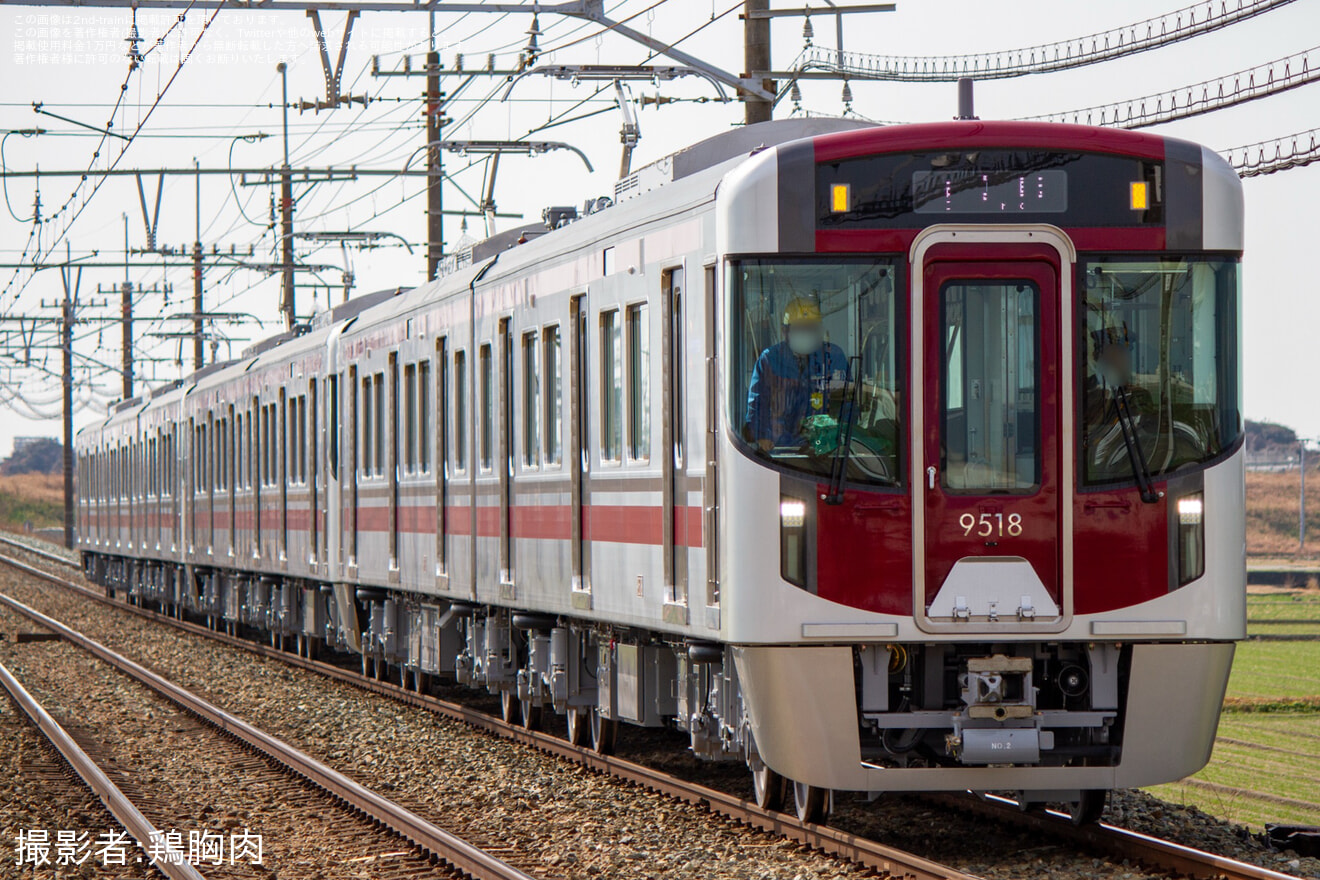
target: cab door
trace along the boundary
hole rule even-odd
[[[913,477],[916,527],[919,531],[915,607],[920,625],[927,630],[1008,632],[1062,626],[1070,606],[1070,562],[1071,452],[1065,378],[1071,375],[1065,327],[1072,326],[1058,252],[1037,246],[1006,243],[992,245],[940,244],[925,252],[914,317],[915,364],[921,387]]]

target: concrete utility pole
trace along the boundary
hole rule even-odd
[[[200,171],[196,175],[196,214],[195,237],[193,248],[194,317],[194,369],[199,370],[204,366],[203,323],[203,274],[202,248],[200,233],[201,207],[200,202]],[[198,161],[194,158],[195,169],[199,168]]]
[[[432,46],[426,57],[426,122],[428,183],[427,188],[427,280],[435,280],[438,276],[438,266],[444,255],[442,178],[443,174],[443,151],[440,146],[442,126],[445,121],[443,106],[444,95],[440,92],[440,59],[432,38]],[[434,34],[434,21],[430,30]]]
[[[1305,549],[1306,530],[1306,439],[1300,439],[1299,445],[1300,479],[1299,506],[1299,549]]]
[[[283,287],[281,310],[284,314],[287,329],[292,329],[295,322],[293,231],[293,210],[292,187],[289,159],[287,65],[281,61],[276,67],[282,78],[283,116],[283,163],[281,167],[281,193],[280,200],[282,224],[281,237],[281,258]]]
[[[768,14],[770,9],[769,0],[744,0],[744,78],[751,78],[771,70],[771,45],[770,40],[771,20]],[[745,110],[745,124],[750,125],[771,120],[773,106],[770,100],[744,94]],[[761,84],[765,91],[774,94],[773,80],[763,79]]]
[[[61,332],[63,403],[63,478],[64,500],[64,543],[66,548],[72,549],[74,545],[75,515],[74,510],[74,468],[72,419],[73,415],[73,326],[82,271],[81,266],[74,272],[72,266],[66,265],[61,270],[64,292]],[[69,246],[66,242],[66,264],[70,258]]]
[[[125,273],[121,288],[122,330],[122,363],[123,399],[130,399],[133,395],[134,378],[133,373],[133,358],[132,299],[133,287],[129,277],[128,263],[129,255],[128,222],[127,214],[123,213],[124,225]]]

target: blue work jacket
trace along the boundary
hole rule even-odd
[[[803,420],[814,415],[841,415],[838,411],[830,412],[829,405],[832,390],[841,390],[848,379],[848,360],[840,346],[828,343],[806,356],[795,355],[785,340],[764,350],[756,361],[748,391],[746,418],[747,436],[753,442],[769,438],[773,446],[800,446],[803,442]]]

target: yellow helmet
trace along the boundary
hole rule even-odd
[[[818,304],[808,298],[796,297],[787,304],[782,316],[782,325],[787,326],[802,323],[820,323],[823,318]]]

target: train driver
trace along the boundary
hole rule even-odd
[[[782,339],[762,352],[755,363],[748,391],[745,436],[765,451],[787,447],[795,450],[805,445],[805,422],[812,416],[839,416],[839,407],[830,407],[831,397],[841,397],[848,378],[849,363],[842,349],[826,339],[819,305],[812,298],[794,297],[783,309],[781,324]]]

